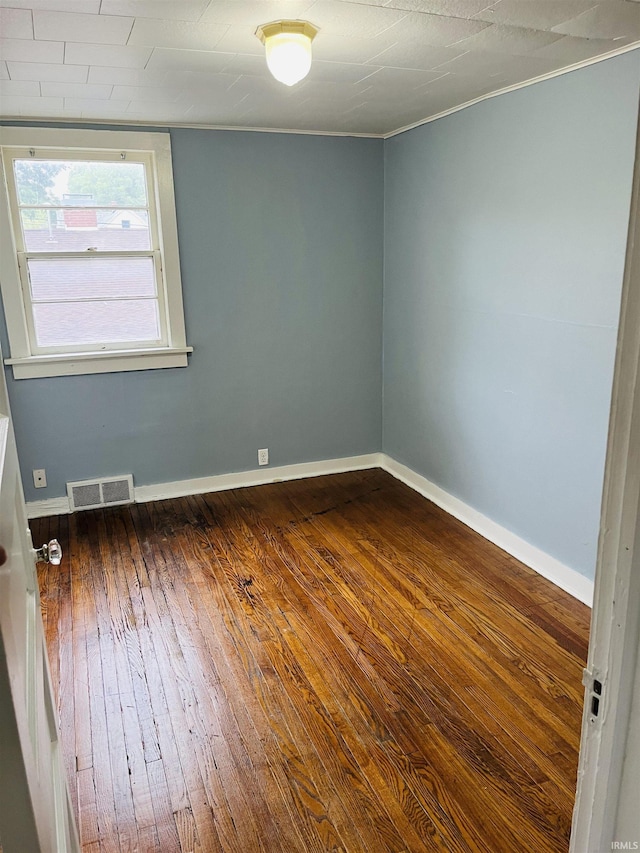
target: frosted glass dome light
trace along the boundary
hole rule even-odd
[[[293,86],[307,75],[311,67],[312,53],[311,42],[319,30],[307,21],[277,21],[258,27],[256,34],[261,40],[265,46],[267,66],[275,79],[289,86]]]

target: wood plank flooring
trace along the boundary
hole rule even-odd
[[[379,469],[33,521],[34,542],[58,536],[66,553],[61,567],[40,568],[43,617],[61,721],[62,743],[84,850],[93,853],[326,853],[423,853],[427,851],[509,853],[567,851],[575,784],[589,618],[588,609]]]

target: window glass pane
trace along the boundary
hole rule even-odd
[[[97,345],[124,342],[157,342],[160,337],[158,304],[155,299],[118,301],[96,302],[38,303],[33,305],[34,319],[37,345],[41,347],[56,347],[68,345],[91,344]]]
[[[113,208],[124,207],[146,207],[148,203],[144,164],[124,161],[94,161],[38,160],[30,158],[13,160],[19,204],[24,205],[36,205],[61,204],[72,207],[108,206]]]
[[[70,259],[66,258],[28,259],[28,268],[33,302],[37,301],[147,297],[154,297],[156,293],[155,273],[153,258],[118,258],[89,257]]]
[[[76,252],[94,249],[101,251],[143,251],[151,249],[148,211],[144,209],[118,209],[108,210],[85,207],[59,208],[32,208],[20,210],[25,250],[29,252]]]

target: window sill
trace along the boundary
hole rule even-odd
[[[168,348],[138,349],[41,355],[22,358],[5,358],[5,364],[12,366],[14,379],[23,379],[131,371],[151,369],[186,367],[188,362],[187,355],[193,351],[193,347],[166,347]]]

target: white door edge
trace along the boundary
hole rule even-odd
[[[640,492],[640,129],[639,125],[624,278],[613,387],[588,661],[585,673],[585,697],[577,787],[570,849],[571,853],[598,853],[611,850],[615,841],[640,843],[640,839],[614,839],[634,683],[640,626],[640,522],[638,515]],[[593,713],[591,688],[595,677],[602,683],[602,692],[597,716]]]

